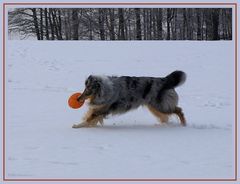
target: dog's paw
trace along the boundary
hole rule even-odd
[[[73,124],[72,128],[79,128],[77,124]]]
[[[73,124],[72,128],[79,128],[86,127],[86,125],[81,123],[82,124]]]

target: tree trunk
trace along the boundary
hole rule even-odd
[[[162,9],[160,8],[158,9],[157,20],[156,18],[157,24],[157,31],[158,39],[161,40],[163,39],[162,32],[163,34],[162,21]]]
[[[191,15],[191,9],[187,9],[187,40],[192,40],[193,37],[192,36],[193,28],[192,30],[192,25],[191,22],[192,24],[191,20],[192,16]]]
[[[140,9],[138,8],[133,9],[135,10],[136,22],[136,38],[137,40],[141,40],[142,39],[141,36],[141,24],[140,13]]]
[[[90,21],[89,24],[89,40],[93,40],[93,28],[92,21]]]
[[[79,39],[78,36],[79,19],[78,18],[78,10],[79,9],[75,8],[73,9],[72,10],[72,38],[73,40],[77,40]]]
[[[49,8],[49,17],[48,15],[49,19],[49,22],[51,30],[51,40],[54,40],[55,39],[55,35],[53,23],[52,18],[52,8]]]
[[[172,9],[172,15],[171,19],[172,17],[171,24],[171,28],[172,36],[172,40],[176,40],[176,33],[177,35],[176,31],[176,27],[177,13],[177,9]]]
[[[45,23],[45,34],[46,40],[49,40],[49,33],[48,20],[48,15],[47,8],[44,9]]]
[[[124,18],[123,9],[122,8],[118,8],[118,12],[119,26],[119,31],[118,36],[119,38],[117,39],[121,40],[125,40],[124,25]]]
[[[43,30],[43,10],[44,9],[40,8],[40,39],[43,40],[43,35],[44,37]]]
[[[170,40],[170,29],[171,15],[171,9],[169,8],[167,8],[167,40]]]
[[[99,32],[100,36],[101,41],[102,40],[105,40],[104,25],[104,14],[103,16],[104,13],[102,9],[100,7],[98,10],[98,21],[100,34]]]
[[[31,9],[33,13],[33,19],[35,30],[36,35],[38,40],[40,40],[41,39],[39,30],[38,21],[37,17],[36,8],[33,8]]]
[[[67,16],[68,28],[68,32],[67,33],[70,40],[72,39],[72,19],[71,12],[72,14],[72,9],[67,9]]]
[[[157,33],[157,26],[155,25],[157,25],[156,21],[157,23],[156,19],[157,13],[158,13],[156,8],[152,8],[152,14],[153,20],[152,18],[153,24],[153,39],[156,40],[157,40],[157,36],[158,38]]]
[[[150,8],[149,11],[149,27],[148,34],[149,40],[152,40],[152,31],[153,27],[152,24],[152,20],[153,16],[152,18],[152,12]]]
[[[186,10],[184,7],[183,12],[183,26],[182,31],[183,29],[182,36],[182,40],[185,40],[186,38],[186,33],[187,21]]]
[[[227,9],[228,14],[227,12],[227,23],[228,35],[228,39],[231,40],[232,40],[232,9],[231,8]]]
[[[116,9],[113,9],[109,8],[108,11],[109,11],[110,23],[110,31],[109,29],[110,35],[110,40],[115,40],[115,36],[114,25],[115,20],[114,11]]]
[[[144,38],[142,39],[147,40],[147,20],[146,11],[148,10],[144,9],[143,10],[143,31],[144,35],[143,33]]]
[[[202,23],[201,24],[201,40],[204,40],[204,25],[205,19],[204,14],[204,10],[201,10]]]
[[[58,11],[58,21],[57,22],[59,34],[59,39],[62,40],[63,39],[62,34],[62,26],[61,13],[60,9],[58,9],[57,13]]]
[[[219,10],[220,9],[216,8],[212,10],[212,21],[213,21],[212,23],[213,27],[213,31],[212,36],[213,34],[213,40],[219,40],[219,35],[218,31],[219,23]]]
[[[53,8],[51,14],[52,12],[52,20],[53,26],[57,39],[60,40],[58,27],[57,23],[56,12],[55,8],[54,10]]]
[[[197,22],[197,40],[201,40],[201,17],[200,14],[201,16],[200,11],[202,10],[198,9],[194,9],[196,10]]]
[[[212,22],[212,18],[211,9],[205,9],[205,14],[206,28],[206,40],[212,40],[213,38],[213,34],[211,33],[213,33],[212,29],[213,30]]]

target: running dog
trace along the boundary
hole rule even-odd
[[[109,115],[121,114],[133,109],[135,109],[142,105],[147,106],[150,111],[154,115],[162,122],[168,122],[168,117],[173,114],[175,114],[180,118],[181,125],[186,126],[186,121],[184,115],[181,108],[177,106],[178,102],[178,96],[174,88],[184,83],[186,79],[186,74],[181,71],[175,71],[163,78],[145,77],[135,77],[123,76],[119,77],[113,76],[95,76],[91,75],[86,79],[85,84],[85,89],[82,95],[78,99],[79,101],[89,99],[89,109],[83,121],[79,124],[75,124],[71,127],[75,128],[88,127],[95,127],[99,123],[103,125],[103,120]]]

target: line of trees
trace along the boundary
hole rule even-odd
[[[17,8],[8,11],[8,28],[9,34],[17,33],[23,36],[23,38],[27,38],[30,36],[34,36],[39,40],[221,40],[232,40],[232,8]]]

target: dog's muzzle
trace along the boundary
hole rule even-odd
[[[85,89],[83,93],[76,99],[79,101],[83,101],[90,97],[91,96],[91,92],[89,90]]]

